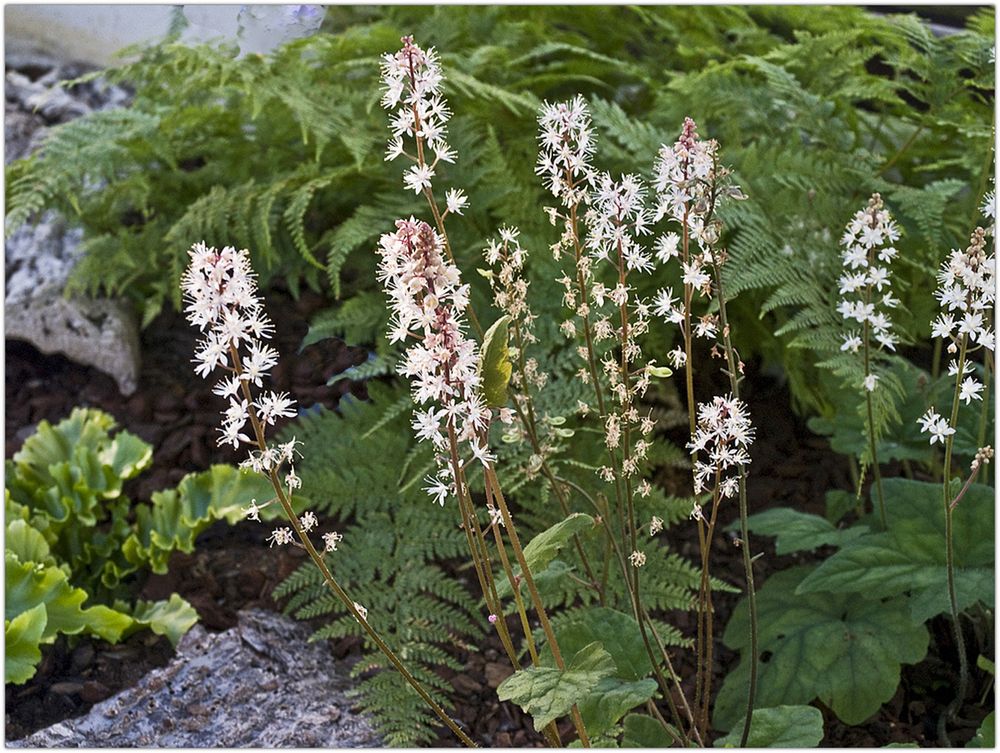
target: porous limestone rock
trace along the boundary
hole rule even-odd
[[[9,747],[106,747],[237,748],[312,747],[335,748],[381,747],[382,743],[365,717],[354,712],[345,692],[351,685],[344,663],[336,661],[325,642],[307,643],[310,631],[305,625],[271,612],[256,609],[240,612],[238,626],[221,633],[209,633],[198,624],[182,639],[170,664],[147,675],[139,684],[94,706],[86,716],[60,722],[18,741],[7,741]]]
[[[131,395],[137,387],[140,365],[138,326],[134,315],[128,307],[115,300],[64,296],[63,290],[75,260],[81,234],[78,229],[68,228],[63,220],[53,212],[46,212],[36,226],[25,225],[8,238],[5,248],[6,279],[4,320],[6,338],[26,340],[45,353],[60,353],[79,363],[96,368],[114,377],[123,395]]]
[[[43,353],[60,353],[83,365],[92,366],[112,376],[125,396],[132,394],[137,387],[140,359],[138,324],[130,308],[118,300],[63,296],[63,290],[78,255],[81,231],[69,228],[61,217],[50,211],[44,212],[35,225],[27,224],[17,229],[5,242],[5,337],[29,341]],[[119,87],[108,87],[92,82],[67,91],[58,87],[59,80],[80,75],[82,67],[64,64],[35,51],[8,51],[5,96],[5,158],[8,162],[28,155],[37,149],[49,126],[58,125],[93,110],[122,105],[128,94]]]

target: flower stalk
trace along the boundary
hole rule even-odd
[[[280,417],[291,417],[293,402],[285,395],[263,392],[255,398],[250,384],[261,387],[265,376],[277,359],[277,353],[261,343],[274,330],[257,295],[256,282],[247,251],[226,247],[221,252],[198,243],[190,251],[191,262],[183,277],[182,286],[189,320],[206,335],[196,354],[197,372],[206,377],[219,366],[230,374],[216,386],[215,393],[230,399],[230,407],[224,414],[220,443],[245,444],[255,447],[243,465],[266,476],[299,544],[307,553],[320,572],[327,587],[336,596],[390,663],[447,727],[468,747],[477,746],[430,695],[368,621],[366,609],[352,600],[333,575],[307,533],[317,522],[312,512],[297,517],[291,503],[291,494],[300,483],[292,468],[283,480],[278,476],[282,464],[294,462],[296,440],[275,448],[266,444],[265,427]],[[291,531],[276,528],[271,537],[273,543],[292,543]],[[335,551],[340,536],[334,532],[324,536],[324,554]],[[260,507],[253,501],[248,510],[248,516],[259,520]],[[240,344],[244,342],[249,352],[245,363],[240,354]],[[253,437],[242,431],[249,421]]]

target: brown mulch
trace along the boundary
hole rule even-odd
[[[40,420],[59,421],[77,404],[100,408],[154,446],[154,466],[126,486],[131,499],[147,499],[153,491],[175,485],[186,473],[205,469],[210,463],[239,461],[240,457],[215,444],[220,400],[211,393],[212,382],[198,378],[190,368],[196,335],[180,315],[167,310],[142,333],[143,364],[137,393],[123,399],[112,378],[58,356],[45,356],[23,342],[6,341],[5,450],[9,459]],[[202,535],[194,554],[174,554],[168,574],[148,577],[140,594],[145,598],[163,598],[176,590],[195,606],[206,629],[221,630],[234,626],[236,611],[251,606],[279,609],[269,594],[301,560],[298,550],[267,550],[265,528],[249,522],[230,527],[219,522]],[[166,639],[140,634],[115,647],[89,638],[62,639],[47,650],[37,675],[25,685],[6,687],[6,737],[13,740],[59,720],[84,713],[95,703],[138,681],[146,672],[167,662],[173,653]],[[846,462],[790,412],[788,390],[750,364],[743,390],[758,429],[749,487],[751,512],[784,505],[822,516],[826,489],[852,487]],[[904,669],[904,681],[895,697],[863,725],[847,727],[825,708],[825,745],[833,747],[879,747],[895,741],[937,745],[935,725],[955,683],[949,626],[941,619],[932,622],[933,649],[924,663]],[[274,372],[274,389],[291,393],[303,408],[317,403],[333,409],[346,391],[365,398],[365,387],[343,380],[327,388],[329,377],[364,361],[366,353],[330,339],[298,352],[309,318],[326,304],[320,296],[307,292],[297,301],[282,291],[269,291],[266,304],[277,329],[275,345],[284,357]],[[498,639],[491,633],[474,652],[454,649],[463,671],[440,671],[455,690],[455,715],[481,744],[503,747],[534,747],[543,744],[528,718],[515,705],[497,702],[495,689],[510,671]],[[738,516],[735,504],[720,513],[720,531],[712,554],[713,574],[737,586],[743,583],[742,553],[721,530]],[[764,555],[754,564],[758,584],[772,572],[828,553],[776,557],[771,540],[757,538],[752,546]],[[695,526],[680,524],[667,533],[669,546],[694,561],[698,554]],[[718,643],[713,686],[717,689],[738,656]],[[716,631],[720,634],[740,595],[716,595]],[[675,667],[682,677],[694,678],[692,652],[675,651]],[[359,640],[346,638],[332,645],[337,657],[359,655]],[[696,632],[692,614],[676,613],[669,616],[686,635]],[[953,743],[964,743],[976,730],[971,721],[968,729],[952,734]],[[683,489],[687,482],[682,471],[665,481]],[[437,745],[450,747],[456,743],[444,729]],[[570,723],[559,727],[564,740],[573,738]],[[697,387],[701,395],[721,385],[704,384]]]

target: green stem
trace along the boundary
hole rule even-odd
[[[883,531],[888,529],[882,481],[877,452],[871,391],[864,387],[867,413],[867,431],[869,442],[869,450],[871,457],[879,508],[880,519]],[[866,378],[871,375],[870,362],[869,324],[867,319],[864,324],[864,365]],[[871,289],[869,285],[866,303],[870,297]]]
[[[739,486],[738,490],[742,556],[747,587],[747,596],[749,612],[750,644],[750,666],[746,712],[740,747],[746,747],[751,725],[756,696],[758,679],[759,631],[755,585],[748,529],[748,503],[746,485],[746,469],[741,465],[739,472]],[[728,319],[723,277],[718,255],[713,253],[713,268],[719,304],[720,323],[723,336],[731,389],[734,399],[739,399],[740,367],[737,361],[731,339],[731,332]]]
[[[968,681],[968,669],[956,594],[953,534],[953,525],[950,488],[954,433],[947,437],[944,456],[943,499],[945,518],[946,562],[948,594],[957,652],[959,656],[960,677],[956,697],[946,712],[948,718],[953,719],[965,697]],[[960,388],[965,366],[968,339],[968,335],[963,335],[961,340],[955,389],[949,425],[954,429],[957,425],[960,395]]]

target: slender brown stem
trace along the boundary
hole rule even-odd
[[[492,484],[494,496],[498,503],[507,533],[519,565],[522,571],[522,576],[527,587],[547,641],[557,667],[561,670],[565,670],[565,664],[546,611],[527,563],[507,505],[494,470],[491,465],[486,465],[485,472],[487,483]],[[574,705],[571,711],[573,722],[582,745],[589,748],[590,742],[578,708]]]
[[[369,637],[382,652],[393,666],[431,709],[459,739],[467,747],[478,747],[461,729],[429,694],[369,623],[331,573],[321,555],[317,552],[295,513],[275,469],[271,468],[267,474],[276,496],[288,520],[304,548],[322,575],[325,583],[358,622]],[[258,447],[262,453],[268,450],[263,428],[254,409],[248,381],[240,378],[241,389],[248,406],[248,411]],[[230,354],[237,377],[241,377],[243,372],[238,352],[231,344]]]

